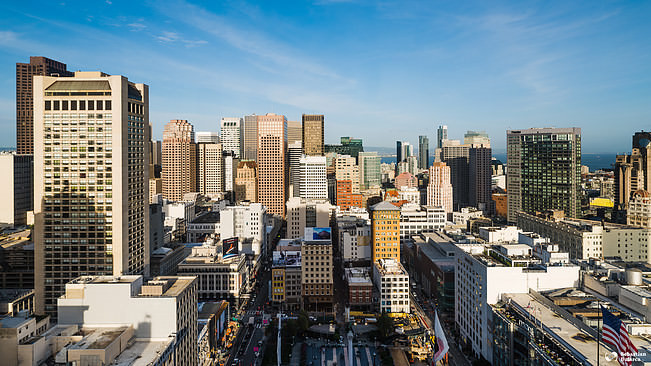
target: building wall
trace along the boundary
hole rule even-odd
[[[307,200],[299,198],[290,198],[287,202],[287,222],[286,239],[294,239],[303,237],[305,228],[308,227],[328,227],[332,208],[330,204],[327,200]]]
[[[250,160],[256,160],[257,158],[258,135],[257,128],[257,115],[246,115],[242,121],[243,125],[242,129],[243,137],[243,159]]]
[[[302,269],[301,279],[303,303],[306,309],[318,311],[318,306],[322,305],[326,307],[332,307],[333,297],[333,273],[332,269],[333,263],[332,241],[304,241],[301,247]]]
[[[326,160],[325,156],[302,156],[299,161],[300,167],[299,197],[306,199],[328,199],[328,189],[326,175]]]
[[[11,152],[0,153],[0,173],[4,178],[0,184],[0,202],[2,202],[0,209],[0,223],[7,224],[11,226],[18,225],[25,225],[27,222],[27,211],[33,210],[33,156],[29,155],[17,155]]]

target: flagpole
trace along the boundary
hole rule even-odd
[[[599,312],[597,316],[597,366],[599,366],[599,345],[601,342],[601,329],[600,331],[601,325],[601,305],[597,299],[597,308]]]

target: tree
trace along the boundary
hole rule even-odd
[[[386,312],[383,312],[379,318],[377,322],[377,326],[380,336],[382,339],[386,339],[393,331],[393,320],[388,315]]]

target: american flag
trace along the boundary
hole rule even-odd
[[[635,355],[638,351],[631,341],[624,323],[617,317],[602,306],[600,306],[603,314],[603,321],[602,338],[604,342],[613,346],[617,350],[618,356],[618,360],[621,365],[628,366],[632,365],[631,357]]]

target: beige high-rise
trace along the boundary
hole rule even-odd
[[[443,208],[446,213],[451,213],[453,209],[453,188],[450,179],[450,168],[446,163],[436,162],[430,167],[429,178],[429,183],[427,189],[427,206],[437,206]]]
[[[310,115],[302,114],[302,140],[303,150],[305,155],[324,155],[324,115]]]
[[[285,204],[288,192],[288,171],[286,162],[287,140],[287,121],[285,116],[269,113],[263,116],[257,116],[258,140],[257,158],[258,170],[258,201],[267,207],[269,213],[285,217]]]
[[[197,191],[196,177],[196,145],[194,141],[194,135],[193,126],[186,120],[172,120],[164,127],[162,146],[162,161],[163,197],[174,201],[178,201],[182,200],[184,194]]]
[[[109,75],[98,72],[76,72],[74,77],[57,77],[35,76],[34,84],[35,201],[34,205],[35,223],[34,227],[36,312],[56,316],[56,299],[63,293],[65,284],[77,276],[98,275],[149,274],[149,256],[148,170],[149,152],[148,85],[131,83],[125,76]]]
[[[197,146],[198,157],[197,158],[198,192],[204,195],[211,196],[218,196],[222,194],[224,190],[224,164],[222,144],[216,143],[199,143]]]
[[[246,160],[240,162],[237,168],[235,183],[235,193],[236,201],[244,201],[257,202],[257,164],[251,160]]]

